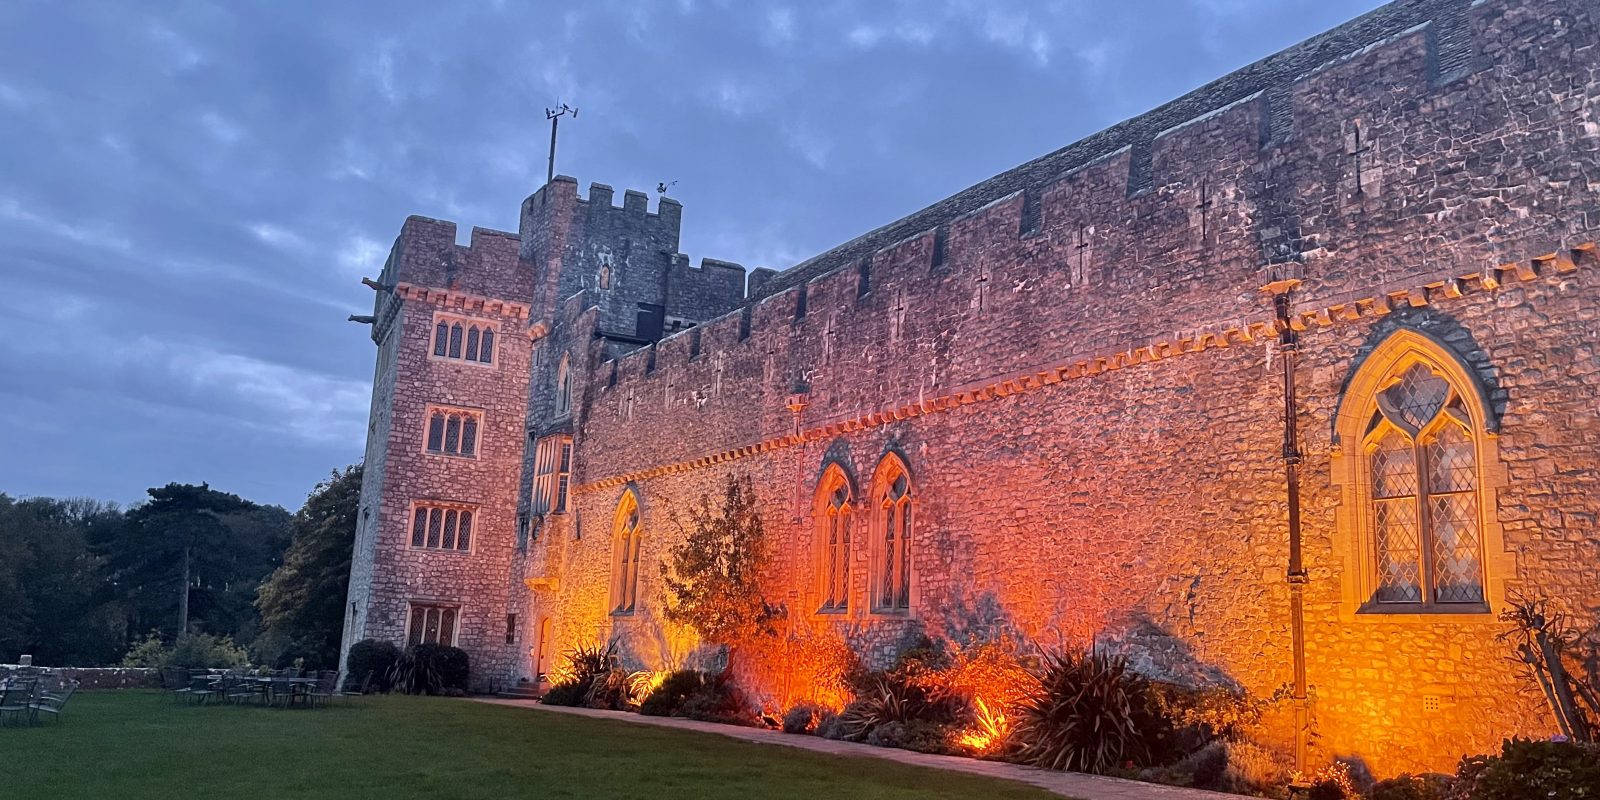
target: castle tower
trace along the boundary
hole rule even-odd
[[[515,627],[515,609],[508,609],[503,577],[511,567],[516,521],[517,482],[525,447],[523,412],[527,395],[529,302],[533,294],[533,270],[519,257],[519,240],[512,234],[474,227],[468,247],[457,245],[455,224],[414,216],[406,220],[379,280],[372,335],[378,350],[361,501],[341,659],[355,641],[372,637],[398,644],[436,642],[463,647],[471,656],[475,686],[503,673],[509,658],[507,630]]]
[[[378,281],[372,336],[378,347],[360,512],[340,665],[352,644],[368,637],[401,645],[434,642],[459,646],[470,654],[474,688],[496,688],[537,674],[537,621],[526,618],[527,578],[544,567],[526,562],[530,538],[567,528],[565,495],[574,471],[573,440],[592,366],[735,307],[744,297],[744,268],[708,260],[696,269],[677,251],[681,205],[664,197],[652,213],[645,194],[628,190],[621,207],[612,206],[612,189],[595,183],[586,199],[578,198],[575,180],[561,175],[523,202],[519,235],[474,227],[469,246],[458,246],[454,223],[413,216],[405,222]]]

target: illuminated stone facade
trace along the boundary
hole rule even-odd
[[[1377,773],[1446,768],[1514,733],[1550,734],[1554,723],[1509,662],[1495,614],[1514,593],[1546,595],[1579,610],[1600,606],[1600,256],[1600,17],[1584,0],[1419,0],[1391,5],[780,273],[742,268],[709,260],[696,269],[676,252],[680,206],[632,192],[614,208],[610,188],[558,178],[524,203],[519,236],[475,230],[471,248],[455,246],[453,225],[412,217],[379,281],[374,338],[380,347],[347,638],[405,639],[414,606],[458,608],[450,637],[471,652],[478,684],[504,686],[549,667],[567,645],[617,638],[629,664],[662,669],[697,657],[691,636],[662,623],[660,567],[688,503],[738,474],[756,485],[776,559],[769,584],[796,636],[842,640],[877,666],[918,635],[961,641],[1005,630],[1043,647],[1098,642],[1164,679],[1229,682],[1264,697],[1292,680],[1281,356],[1269,283],[1292,284],[1289,321],[1300,337],[1298,392],[1311,745],[1319,756],[1359,756]],[[413,507],[421,499],[478,509],[470,552],[413,548]],[[483,410],[483,439],[473,460],[424,453],[428,404]],[[884,603],[885,498],[903,468],[911,511],[908,586]],[[440,313],[494,322],[499,351],[491,367],[432,357]],[[1453,463],[1451,476],[1422,471],[1410,494],[1374,483],[1373,447],[1413,453]],[[805,693],[810,675],[780,658],[756,661],[745,681],[774,706]],[[1418,430],[1408,430],[1390,385],[1419,363]],[[842,484],[849,542],[840,565],[829,517]],[[638,554],[637,586],[620,591],[620,553]]]

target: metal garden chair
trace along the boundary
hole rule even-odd
[[[50,714],[59,721],[62,717],[68,702],[74,695],[80,684],[79,680],[68,680],[65,684],[63,691],[56,693],[41,692],[28,706],[30,723],[38,723],[40,714]]]
[[[37,688],[37,682],[13,680],[0,687],[0,726],[6,724],[7,717],[25,717],[30,714],[29,705],[33,701]]]

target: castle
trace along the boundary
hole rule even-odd
[[[1497,615],[1516,597],[1543,596],[1592,618],[1600,597],[1600,229],[1600,8],[1587,0],[1399,0],[1148,112],[1002,174],[779,273],[679,254],[680,204],[594,184],[582,198],[573,179],[559,176],[524,201],[517,234],[474,228],[462,247],[453,223],[409,217],[376,281],[374,388],[344,641],[451,642],[467,650],[482,689],[543,675],[570,645],[616,639],[629,665],[662,670],[695,656],[694,640],[663,621],[661,562],[682,533],[673,521],[732,474],[752,480],[775,558],[768,585],[792,629],[836,637],[878,667],[918,635],[951,640],[1002,630],[1045,648],[1095,642],[1161,678],[1223,681],[1265,697],[1286,686],[1295,714],[1281,744],[1365,760],[1376,773],[1451,769],[1460,755],[1495,750],[1504,735],[1553,733],[1552,715],[1510,658]],[[777,704],[804,675],[753,674],[755,694]]]

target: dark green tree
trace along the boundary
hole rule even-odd
[[[130,510],[120,532],[96,541],[109,570],[113,593],[129,602],[131,634],[160,629],[169,638],[191,630],[193,620],[203,620],[212,633],[234,635],[253,634],[254,616],[250,603],[256,586],[275,566],[288,538],[288,514],[278,507],[262,507],[234,495],[213,490],[207,485],[172,484],[148,490],[151,500]]]
[[[255,602],[264,629],[262,650],[275,649],[278,662],[303,657],[310,667],[337,668],[352,552],[358,519],[362,476],[360,464],[334,472],[328,480],[318,484],[292,522],[292,540],[280,566],[260,586]]]
[[[682,543],[671,548],[662,570],[666,591],[665,615],[669,620],[692,627],[705,641],[727,648],[727,669],[731,670],[736,650],[758,639],[775,633],[773,622],[783,614],[783,609],[767,601],[762,590],[762,581],[768,570],[768,547],[755,493],[748,478],[727,477],[720,504],[703,495],[691,510],[688,525],[678,524],[685,534]]]
[[[114,662],[121,654],[125,624],[122,604],[101,590],[104,583],[100,560],[87,548],[89,537],[108,534],[122,525],[122,513],[113,506],[86,499],[32,498],[18,501],[0,493],[0,662],[27,653],[43,664],[97,665]]]

